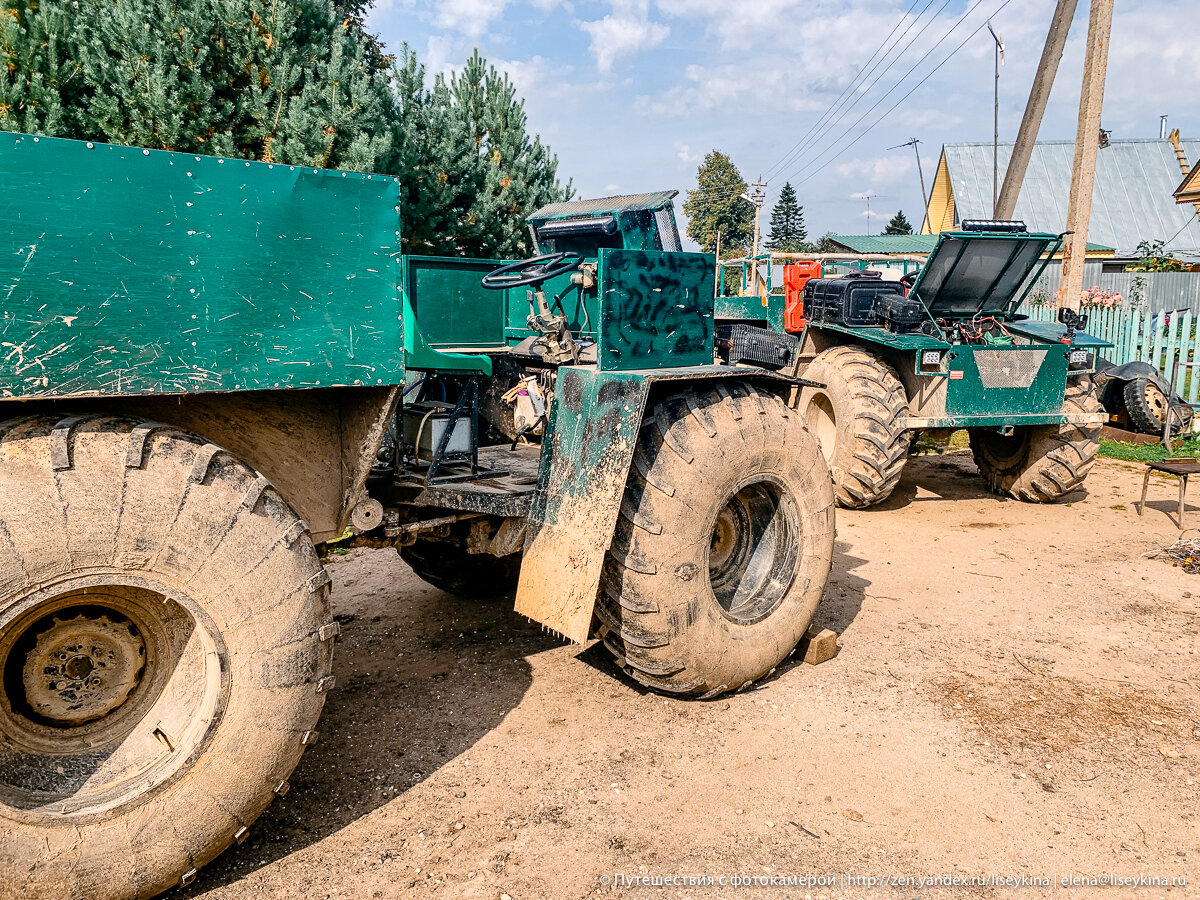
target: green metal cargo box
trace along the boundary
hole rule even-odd
[[[395,178],[3,133],[0,144],[0,397],[20,398],[159,394],[393,384],[403,381],[403,339],[399,291],[399,190]]]

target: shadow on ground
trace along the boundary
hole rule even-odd
[[[961,452],[941,455],[924,455],[910,458],[906,464],[899,484],[888,498],[870,509],[881,512],[901,509],[914,502],[992,498],[998,500],[1003,500],[990,491],[977,469],[969,453]],[[921,489],[935,496],[917,496]]]
[[[290,780],[291,788],[285,797],[275,800],[252,827],[246,844],[228,850],[202,871],[193,887],[174,896],[191,897],[226,885],[271,862],[313,844],[391,801],[469,748],[499,724],[521,700],[531,684],[531,667],[525,657],[562,645],[512,612],[512,596],[486,601],[467,601],[422,585],[391,603],[382,601],[365,612],[339,609],[336,590],[333,603],[343,630],[335,657],[336,688],[329,695],[319,726],[319,741],[305,753]]]

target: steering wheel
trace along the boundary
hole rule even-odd
[[[540,256],[505,265],[491,271],[481,279],[482,288],[497,290],[523,286],[539,285],[544,281],[576,269],[585,258],[579,253],[572,250]]]

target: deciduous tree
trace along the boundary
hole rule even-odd
[[[707,154],[697,173],[697,187],[689,192],[683,206],[684,212],[688,219],[687,234],[706,252],[714,252],[720,232],[722,251],[735,248],[743,253],[748,250],[753,234],[754,205],[742,196],[748,189],[747,183],[727,155],[716,149]]]

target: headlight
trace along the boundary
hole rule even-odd
[[[1068,352],[1068,370],[1074,372],[1089,372],[1094,370],[1096,354],[1094,350],[1086,349],[1070,349]]]

